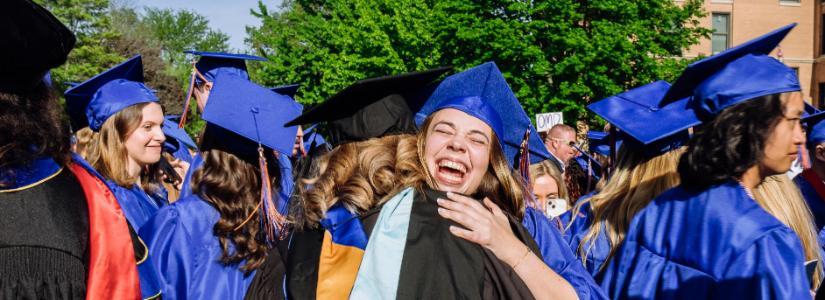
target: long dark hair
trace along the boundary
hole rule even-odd
[[[238,268],[246,273],[253,271],[264,263],[268,249],[258,220],[261,183],[260,172],[258,164],[249,162],[227,152],[215,149],[201,152],[204,159],[203,167],[194,172],[192,182],[193,192],[211,204],[220,213],[220,218],[213,228],[213,234],[218,237],[222,248],[221,262],[226,265],[237,264],[245,260],[246,262]],[[272,188],[280,189],[280,170],[277,159],[272,155],[268,155],[267,159]],[[278,197],[277,191],[273,191],[273,197]],[[234,251],[230,251],[230,242],[234,247]]]
[[[783,115],[783,104],[780,93],[763,96],[740,103],[725,109],[698,131],[688,144],[688,149],[681,157],[678,168],[682,186],[691,189],[701,189],[741,177],[745,171],[758,163],[764,156],[764,147],[771,132]]]
[[[70,161],[70,141],[67,122],[62,118],[61,109],[56,92],[42,80],[37,86],[29,90],[20,92],[8,92],[0,91],[0,134],[0,168],[24,165],[39,157],[46,156],[54,158],[62,166]]]

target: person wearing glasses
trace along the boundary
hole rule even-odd
[[[566,168],[566,162],[575,157],[576,153],[576,149],[572,146],[577,142],[576,137],[576,132],[573,127],[563,124],[557,124],[550,129],[545,140],[545,145],[552,156],[550,160],[563,174]]]

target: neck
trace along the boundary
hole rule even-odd
[[[128,162],[127,171],[129,176],[135,178],[139,176],[142,169],[142,166],[135,161],[129,157]]]
[[[743,186],[751,190],[753,190],[761,183],[764,178],[761,171],[758,166],[753,166],[745,171],[739,179]]]

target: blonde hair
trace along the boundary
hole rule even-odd
[[[304,182],[314,185],[312,189],[304,192],[300,208],[304,210],[296,213],[298,220],[293,221],[300,227],[315,227],[325,215],[328,209],[339,202],[351,211],[362,213],[383,203],[406,187],[412,187],[421,192],[425,185],[437,189],[437,184],[427,170],[426,159],[423,154],[428,130],[424,130],[415,135],[406,134],[381,137],[359,142],[352,142],[339,146],[320,158],[318,177]],[[497,136],[492,135],[490,165],[473,197],[481,198],[487,197],[498,205],[505,211],[519,218],[523,217],[524,208],[523,187],[512,171],[500,148]],[[422,128],[428,129],[432,118],[427,118]]]
[[[598,236],[603,233],[608,240],[611,248],[603,266],[604,267],[624,240],[631,221],[635,215],[661,193],[680,184],[677,169],[679,158],[684,151],[684,147],[649,158],[645,156],[644,151],[631,151],[626,147],[622,147],[619,152],[619,160],[617,166],[611,176],[599,193],[584,201],[580,201],[574,208],[572,215],[574,220],[584,204],[589,202],[593,216],[592,221],[585,235],[578,246],[577,251],[581,257],[586,257]]]
[[[92,148],[96,147],[97,133],[93,131],[88,127],[85,127],[75,132],[76,141],[75,146],[75,153],[76,153],[83,158],[88,160],[87,156],[89,152],[94,151]]]
[[[536,179],[543,176],[547,176],[551,178],[556,181],[558,188],[558,194],[560,198],[568,200],[569,207],[573,207],[572,206],[576,199],[569,199],[565,183],[562,175],[560,171],[547,160],[545,160],[539,163],[531,165],[529,170],[530,172],[531,186],[534,184]]]
[[[127,138],[134,130],[138,128],[142,119],[142,109],[150,103],[140,103],[125,108],[108,118],[101,127],[98,133],[93,135],[93,139],[88,143],[97,145],[89,148],[88,147],[86,159],[102,176],[116,183],[117,185],[129,188],[139,181],[139,175],[133,176],[128,174],[128,155],[124,143]]]
[[[787,175],[782,174],[767,177],[754,191],[754,197],[757,203],[765,210],[794,231],[799,238],[802,244],[806,260],[817,260],[821,262],[822,258],[820,254],[818,241],[812,214],[808,206],[797,187]],[[811,284],[815,287],[818,286],[821,279],[822,265],[821,263],[817,265]]]

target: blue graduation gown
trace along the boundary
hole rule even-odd
[[[813,214],[816,227],[817,230],[821,230],[825,225],[825,199],[822,199],[817,193],[814,187],[800,174],[792,179],[799,189],[808,206]]]
[[[281,187],[278,191],[281,201],[278,202],[278,210],[282,213],[286,213],[289,200],[294,188],[295,181],[294,183],[292,176],[292,166],[291,162],[290,157],[284,154],[279,153],[277,156],[279,162],[280,170],[280,187]]]
[[[573,211],[571,210],[559,216],[559,219],[566,229],[563,236],[565,241],[577,258],[584,266],[591,276],[593,276],[597,282],[600,282],[599,271],[607,258],[611,247],[606,235],[602,234],[598,235],[591,243],[585,246],[586,253],[586,257],[581,257],[578,249],[581,242],[592,224],[593,215],[590,209],[590,202],[583,204],[575,219],[571,220]]]
[[[569,282],[576,291],[579,299],[607,299],[607,297],[596,283],[592,277],[583,267],[566,243],[557,227],[550,222],[542,213],[531,207],[525,209],[525,215],[522,223],[534,239],[542,253],[542,257],[546,265],[548,266]]]
[[[730,181],[701,191],[688,191],[678,186],[659,196],[633,219],[626,239],[615,257],[606,267],[602,284],[612,299],[668,299],[672,298],[693,299],[810,299],[809,285],[804,266],[804,256],[801,244],[795,233],[761,208],[737,182]]]
[[[217,237],[213,233],[213,227],[220,217],[218,211],[208,203],[196,196],[189,196],[162,208],[158,212],[140,231],[140,235],[147,244],[152,254],[148,260],[162,274],[164,285],[163,293],[164,299],[243,299],[249,285],[254,277],[254,271],[246,274],[239,269],[239,265],[225,265],[220,262],[222,251]]]
[[[122,187],[107,179],[105,182],[115,195],[127,219],[134,229],[138,231],[159,209],[158,201],[149,196],[146,192],[136,185],[131,188]]]

